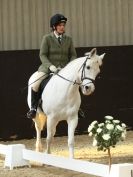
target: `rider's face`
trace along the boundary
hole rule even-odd
[[[59,23],[56,27],[56,32],[59,34],[63,34],[65,31],[65,23]]]

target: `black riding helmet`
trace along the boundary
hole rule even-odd
[[[55,14],[55,15],[51,17],[50,22],[50,26],[52,29],[54,25],[55,26],[60,23],[64,22],[65,24],[67,21],[67,19],[64,15],[60,14]]]

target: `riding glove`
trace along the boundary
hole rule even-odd
[[[53,65],[52,64],[49,68],[49,70],[53,73],[57,73],[58,69]]]

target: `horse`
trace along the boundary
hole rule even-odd
[[[95,48],[89,52],[85,54],[85,56],[78,58],[70,62],[56,74],[52,76],[52,77],[44,89],[41,96],[42,104],[42,110],[38,107],[36,116],[33,120],[35,124],[36,134],[36,151],[42,151],[41,132],[46,124],[47,126],[46,149],[46,153],[51,153],[50,147],[51,143],[56,131],[56,127],[59,122],[66,119],[68,126],[68,139],[69,157],[74,159],[74,135],[78,122],[78,112],[81,104],[81,100],[80,91],[85,95],[89,95],[93,93],[95,89],[95,81],[96,77],[100,72],[100,67],[105,54],[99,55],[97,53],[97,49]],[[28,104],[30,104],[30,92],[32,85],[33,80],[31,75],[29,80],[28,99]]]

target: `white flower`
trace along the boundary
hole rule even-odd
[[[111,138],[109,134],[105,134],[101,137],[105,140],[109,140]]]
[[[119,125],[117,125],[116,128],[121,131],[123,131],[123,128]]]
[[[91,132],[94,127],[95,126],[90,125],[88,128],[88,132]]]
[[[93,146],[97,146],[97,140],[95,138],[93,141]]]
[[[126,128],[126,124],[124,123],[121,124],[123,128]]]
[[[93,134],[91,131],[89,134],[90,138]]]
[[[123,132],[121,135],[123,141],[124,139],[125,141],[126,136],[127,135]]]
[[[98,123],[96,120],[92,122],[91,125],[93,125],[93,126]]]
[[[98,128],[97,131],[97,133],[101,133],[102,129],[100,128]]]
[[[106,123],[110,124],[112,122],[110,120],[106,120],[105,123],[108,124]]]
[[[114,129],[114,125],[112,124],[107,124],[106,127],[108,130],[113,130]]]
[[[121,122],[118,120],[113,120],[113,123],[119,124]]]
[[[121,136],[126,136],[127,132],[126,129],[124,129]]]
[[[98,124],[99,127],[103,127],[104,125],[104,123],[102,123]]]
[[[109,120],[113,120],[113,117],[111,116],[105,116],[105,119]]]
[[[126,135],[127,133],[126,129],[125,128],[123,133]]]

